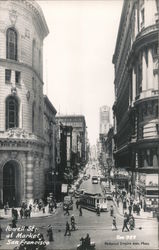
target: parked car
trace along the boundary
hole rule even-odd
[[[88,180],[88,176],[86,175],[84,175],[83,178],[84,180]]]
[[[75,191],[75,198],[80,198],[80,197],[83,193],[84,195],[85,189],[79,189]]]
[[[68,195],[70,196],[66,196],[64,197],[63,208],[64,210],[68,207],[69,210],[73,210],[73,203],[72,196]]]
[[[71,189],[68,190],[68,195],[70,196],[74,196],[75,192],[75,190],[71,188]]]
[[[105,189],[105,195],[108,201],[109,200],[113,200],[112,191],[111,193],[110,189]]]

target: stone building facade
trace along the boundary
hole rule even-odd
[[[105,136],[108,132],[110,127],[110,107],[106,106],[106,105],[102,106],[101,105],[99,112],[99,129],[100,129],[99,133],[103,135],[104,134]]]
[[[45,155],[46,140],[44,138],[43,117],[44,111],[43,88],[43,39],[47,36],[49,31],[42,12],[40,8],[36,2],[31,0],[19,1],[0,1],[0,201],[2,205],[8,202],[10,206],[17,206],[24,200],[31,201],[36,198],[41,198],[44,193],[44,169],[48,164]]]
[[[81,164],[85,164],[86,160],[86,126],[85,117],[81,115],[58,115],[57,118],[57,120],[61,122],[63,125],[68,126],[72,126],[73,130],[72,131],[72,150],[73,152],[78,154],[78,159]]]
[[[158,173],[159,159],[159,113],[158,109],[159,103],[159,51],[158,45],[159,37],[159,0],[125,0],[123,6],[113,60],[115,71],[115,79],[114,83],[115,87],[115,102],[113,107],[114,113],[114,129],[115,149],[114,153],[116,166],[126,168],[134,172],[132,183],[135,185],[135,181],[138,173],[145,173],[147,174]]]
[[[55,178],[52,178],[52,176],[55,172],[56,173],[57,164],[56,147],[56,122],[55,117],[57,112],[55,108],[50,101],[46,95],[44,97],[44,118],[43,122],[44,126],[44,136],[46,147],[45,145],[44,152],[44,159],[45,167],[44,165],[45,185],[45,198],[49,196],[49,193],[53,193],[55,184]]]

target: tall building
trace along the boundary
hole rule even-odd
[[[58,117],[57,115],[57,120],[61,122],[63,125],[68,126],[72,126],[73,130],[72,131],[72,148],[73,152],[78,153],[78,159],[81,164],[85,164],[86,160],[86,126],[85,117],[81,115],[59,115]]]
[[[27,1],[18,1],[0,1],[0,101],[0,189],[0,201],[1,205],[9,202],[9,206],[16,206],[20,205],[22,201],[33,201],[33,199],[43,197],[45,188],[45,182],[44,178],[45,168],[49,167],[48,159],[45,155],[46,142],[44,137],[43,116],[44,118],[43,82],[43,40],[48,34],[48,28],[41,9],[35,1],[25,0]]]
[[[139,187],[140,184],[139,177],[143,175],[151,175],[152,173],[157,175],[159,163],[159,112],[158,108],[159,104],[159,50],[158,46],[159,36],[159,1],[143,0],[137,0],[135,1],[129,0],[124,1],[117,38],[115,51],[113,56],[113,60],[115,71],[115,77],[114,84],[115,88],[114,119],[114,126],[115,151],[114,153],[116,166],[124,168],[132,172],[132,185],[130,189],[131,192],[136,191],[144,196],[146,189],[142,191],[142,187]]]
[[[101,106],[103,107],[100,107],[99,117],[100,127],[100,134],[105,135],[108,133],[110,125],[110,107],[106,106]]]

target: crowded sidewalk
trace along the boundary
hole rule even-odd
[[[46,206],[41,209],[38,208],[34,209],[34,207],[31,211],[29,216],[27,216],[33,218],[37,217],[39,218],[40,217],[46,217],[51,216],[51,215],[56,213],[57,209],[57,208],[61,207],[61,203],[57,203],[57,207],[56,208],[54,207],[51,212],[48,204],[47,206]],[[12,208],[8,208],[7,211],[4,209],[0,209],[0,219],[8,219],[12,218]],[[17,210],[18,216],[20,219],[20,213],[21,207],[16,208],[14,209]],[[24,217],[25,219],[25,216]]]
[[[132,214],[135,219],[150,219],[155,220],[157,219],[153,217],[153,212],[145,212],[143,208],[140,208],[140,212],[138,213],[133,211],[133,208],[132,210]],[[121,216],[124,216],[124,214],[126,211],[128,215],[129,213],[129,202],[127,202],[128,204],[127,203],[127,208],[123,208],[123,203],[120,199],[120,201],[116,201],[118,200],[114,197],[113,196],[113,200],[118,212]]]
[[[139,201],[134,199],[134,196],[133,198],[125,192],[125,196],[123,197],[120,191],[117,195],[114,191],[115,190],[113,185],[112,184],[111,188],[113,196],[113,200],[118,212],[121,216],[124,216],[125,212],[128,214],[132,214],[135,219],[147,219],[156,220],[156,218],[154,218],[153,213],[152,211],[149,212],[145,211],[144,206],[144,204],[140,203],[139,202]]]

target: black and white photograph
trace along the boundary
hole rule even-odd
[[[0,250],[159,250],[159,92],[159,0],[0,0]]]

